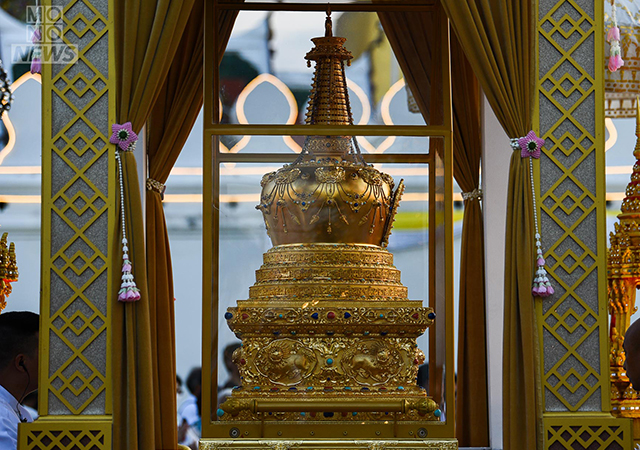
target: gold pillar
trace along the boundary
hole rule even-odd
[[[536,51],[537,86],[535,104],[534,126],[546,142],[536,176],[542,243],[550,276],[556,293],[547,299],[537,300],[537,321],[540,343],[540,396],[543,408],[540,439],[544,449],[603,448],[632,448],[631,421],[611,417],[609,373],[607,311],[604,139],[604,40],[603,2],[595,0],[580,3],[563,0],[537,0]]]
[[[63,3],[43,2],[42,141],[42,236],[40,360],[39,373],[39,418],[34,422],[19,425],[19,449],[111,449],[110,306],[117,299],[111,290],[113,233],[115,218],[115,168],[112,145],[108,143],[111,125],[115,119],[115,82],[113,51],[113,0],[74,0]]]

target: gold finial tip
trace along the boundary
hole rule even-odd
[[[331,37],[333,36],[332,31],[332,24],[331,13],[330,4],[327,4],[327,16],[325,22],[325,37]]]

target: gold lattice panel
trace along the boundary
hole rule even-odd
[[[606,357],[606,259],[604,209],[603,73],[601,65],[603,42],[602,3],[597,1],[539,0],[538,43],[538,116],[540,133],[546,142],[540,162],[539,179],[539,197],[542,243],[549,273],[555,289],[555,295],[538,301],[538,324],[542,355],[541,368],[544,412],[578,412],[601,411],[608,405],[608,361]]]
[[[19,440],[18,445],[21,450],[108,450],[112,449],[111,440],[111,421],[106,420],[77,420],[73,422],[41,421],[19,425]]]
[[[608,450],[627,450],[632,448],[632,437],[631,420],[613,419],[604,415],[588,417],[571,415],[558,415],[550,418],[545,418],[544,425],[544,448],[556,450],[585,450],[589,449]]]
[[[58,41],[45,40],[45,56],[47,45],[61,45],[77,49],[78,60],[69,62],[43,61],[43,107],[42,260],[42,313],[44,330],[41,334],[41,348],[40,389],[40,413],[53,415],[110,414],[109,335],[109,304],[111,300],[109,251],[113,246],[115,177],[113,147],[108,142],[110,126],[114,121],[114,76],[110,72],[109,49],[113,48],[113,24],[108,19],[110,0],[76,0],[67,2],[53,21],[44,23],[46,39],[54,34],[46,32],[50,27],[60,30]]]

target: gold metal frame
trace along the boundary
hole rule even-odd
[[[357,135],[442,137],[444,148],[442,156],[430,153],[414,154],[385,154],[367,155],[368,163],[429,163],[430,198],[429,207],[430,222],[437,225],[429,228],[430,242],[435,242],[438,234],[439,246],[429,248],[430,305],[438,311],[438,325],[430,329],[430,356],[433,387],[442,380],[447,389],[435,389],[441,398],[434,395],[437,402],[446,401],[448,421],[442,422],[408,422],[400,424],[391,420],[385,425],[359,423],[358,428],[347,422],[343,426],[345,436],[367,438],[415,437],[418,429],[424,429],[428,438],[453,438],[455,413],[454,370],[444,371],[444,367],[454,368],[453,271],[453,200],[452,123],[449,52],[442,52],[441,73],[443,88],[443,124],[438,126],[322,126],[298,125],[240,125],[218,124],[219,103],[215,94],[219,91],[217,26],[219,13],[224,10],[325,11],[326,4],[284,3],[231,3],[214,0],[205,4],[204,112],[203,193],[203,294],[202,435],[204,439],[229,437],[233,425],[217,421],[213,407],[217,400],[217,348],[219,248],[219,198],[220,164],[228,162],[278,163],[291,161],[291,154],[236,154],[219,152],[218,140],[220,135]],[[404,2],[336,4],[331,6],[333,11],[437,11],[437,2],[433,0]],[[245,428],[244,437],[281,437],[284,427],[264,422],[258,422]],[[335,435],[335,424],[310,423],[296,425],[297,431],[315,438],[329,438]],[[448,50],[449,36],[448,18],[441,13],[442,32],[441,39]]]

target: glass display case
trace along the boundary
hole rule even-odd
[[[368,440],[407,439],[419,448],[454,448],[453,205],[451,122],[447,21],[436,2],[332,2],[330,17],[325,3],[243,3],[207,2],[206,24],[203,221],[203,356],[202,447],[268,445],[293,439],[338,448],[358,446]],[[378,18],[385,14],[425,13],[433,25],[430,60],[426,70],[430,81],[428,112],[416,109]],[[223,344],[233,339],[232,332],[242,343],[231,355],[241,374],[242,384],[220,395]],[[223,56],[217,53],[222,38],[216,24],[237,13],[236,23]],[[355,44],[356,58],[342,36],[359,24],[369,24],[372,31]],[[234,51],[253,39],[269,47],[267,60]],[[296,50],[302,43],[285,41],[289,27],[308,35],[306,54]],[[263,20],[268,39],[247,36],[247,30]],[[442,440],[442,447],[426,447],[428,439]],[[390,53],[385,57],[374,54],[386,45]]]

